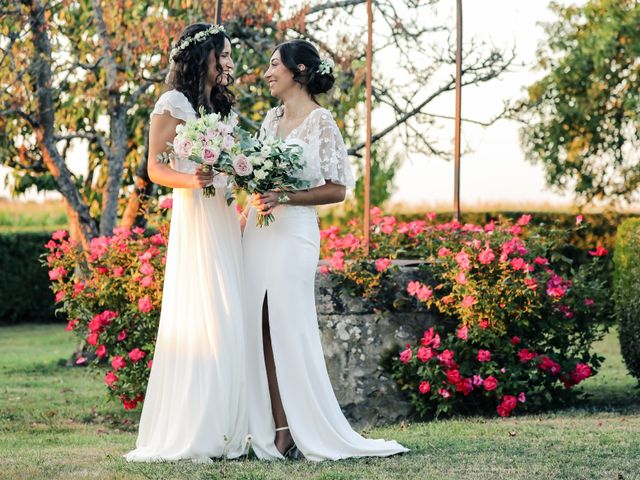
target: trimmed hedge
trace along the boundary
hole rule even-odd
[[[56,321],[55,314],[54,296],[49,286],[49,281],[47,271],[40,263],[40,255],[46,251],[44,245],[51,237],[51,231],[30,231],[24,232],[0,231],[0,324],[31,323],[39,323]]]
[[[614,275],[614,289],[615,311],[619,327],[619,336],[622,355],[629,371],[634,377],[640,381],[640,218],[625,220],[618,228],[614,259],[615,270]]]

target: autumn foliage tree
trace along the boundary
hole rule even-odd
[[[109,235],[121,217],[123,225],[131,226],[144,208],[144,200],[157,192],[146,176],[146,151],[149,113],[162,89],[170,46],[184,25],[197,21],[212,21],[216,0],[79,0],[22,0],[9,7],[0,7],[0,161],[11,169],[10,185],[16,195],[32,187],[60,192],[67,207],[72,234],[84,243],[99,235]],[[323,102],[332,110],[352,154],[360,157],[364,144],[361,132],[364,90],[364,0],[321,3],[285,10],[278,1],[252,1],[228,0],[224,2],[223,19],[235,47],[238,109],[245,126],[257,127],[267,110],[277,103],[260,80],[274,46],[285,38],[306,38],[318,45],[323,55],[332,57],[336,62],[337,86]],[[374,134],[374,143],[390,137],[399,138],[407,148],[439,155],[446,154],[427,133],[435,118],[425,110],[436,98],[454,88],[452,46],[442,19],[434,17],[434,25],[426,25],[419,12],[436,9],[439,0],[382,0],[376,4],[377,55],[395,48],[404,59],[402,71],[392,76],[377,69],[373,84],[376,105],[386,105],[391,111],[387,124]],[[513,59],[494,49],[469,51],[463,73],[463,85],[476,84],[491,80],[504,71]],[[388,185],[397,162],[391,162],[376,170]],[[75,161],[86,150],[86,158]]]

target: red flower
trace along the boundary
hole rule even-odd
[[[136,408],[138,403],[138,400],[134,398],[135,399],[129,399],[129,398],[125,396],[120,396],[121,400],[123,404],[124,409],[127,410],[131,410]]]
[[[498,405],[496,409],[498,414],[502,417],[506,417],[510,415],[510,411],[503,405],[501,404],[499,405]]]
[[[438,257],[445,257],[451,254],[451,250],[445,247],[440,247],[437,252]]]
[[[534,263],[537,265],[548,265],[549,263],[549,262],[546,258],[538,256],[534,259]]]
[[[376,270],[379,272],[384,272],[391,264],[391,260],[386,258],[379,258],[375,263]]]
[[[55,303],[58,303],[65,299],[66,293],[64,290],[59,290],[55,295]]]
[[[62,267],[55,267],[55,268],[49,271],[48,274],[51,281],[55,281],[61,279],[68,273],[67,270]]]
[[[106,346],[104,345],[100,345],[96,350],[96,354],[98,358],[103,358],[107,353]]]
[[[446,349],[442,352],[442,353],[437,356],[438,360],[447,368],[451,368],[454,364],[454,352],[450,350]]]
[[[465,326],[458,328],[457,333],[457,338],[464,340],[467,340],[468,338],[468,328]]]
[[[490,376],[484,379],[484,386],[485,390],[490,391],[494,390],[497,387],[498,383],[497,379],[492,376]]]
[[[456,391],[462,392],[464,396],[466,396],[470,394],[473,390],[473,383],[471,378],[462,378],[456,385]]]
[[[465,251],[461,251],[455,255],[455,259],[458,265],[461,270],[469,270],[471,269],[471,265],[469,256]]]
[[[482,319],[478,321],[480,327],[484,330],[488,328],[489,324],[489,323],[488,319]]]
[[[462,380],[459,370],[455,369],[451,369],[446,372],[446,374],[448,382],[454,385],[458,383]]]
[[[111,371],[110,371],[105,375],[104,380],[107,385],[111,387],[116,381],[117,383],[118,377]]]
[[[527,214],[523,214],[518,220],[516,225],[523,226],[527,225],[530,221],[532,217],[531,215]]]
[[[419,390],[421,394],[426,394],[430,391],[431,387],[429,382],[427,381],[422,381],[419,386]]]
[[[75,283],[73,287],[73,291],[72,296],[74,297],[78,294],[82,292],[85,288],[85,284],[82,282],[77,282],[79,283]]]
[[[98,333],[92,333],[87,336],[86,340],[88,344],[93,346],[97,345],[98,341]]]
[[[415,296],[418,292],[421,286],[421,283],[417,281],[410,281],[407,286],[407,292],[408,292],[410,296]]]
[[[576,366],[574,370],[571,374],[571,380],[575,382],[576,384],[590,377],[592,373],[590,366],[586,364],[580,362]]]
[[[468,283],[465,275],[464,272],[460,271],[455,277],[454,280],[458,283],[462,285],[466,285]]]
[[[515,396],[511,395],[503,395],[502,402],[503,405],[510,411],[516,408],[517,404],[517,399]]]
[[[408,364],[411,359],[412,359],[412,350],[409,348],[407,348],[401,352],[399,358],[401,363]]]
[[[539,368],[544,371],[549,371],[551,374],[556,375],[560,373],[561,368],[559,364],[551,359],[547,356],[543,356]]]
[[[452,395],[451,394],[448,390],[444,388],[440,388],[438,391],[438,394],[444,398],[448,398]]]
[[[520,362],[525,363],[532,360],[537,356],[535,352],[531,352],[527,349],[521,349],[518,353],[519,358],[520,356]]]
[[[593,256],[599,256],[597,257],[605,256],[609,253],[608,252],[602,245],[598,245],[595,251],[589,251],[589,254]]]
[[[516,345],[520,343],[521,343],[521,339],[517,336],[513,336],[511,340],[512,345]]]
[[[470,308],[477,303],[477,301],[474,296],[470,295],[466,295],[463,299],[461,303],[462,307],[466,308]]]
[[[153,274],[154,273],[154,269],[152,265],[146,262],[144,262],[140,268],[139,270],[143,275],[148,276]]]
[[[124,358],[123,357],[118,355],[113,358],[111,364],[114,369],[116,371],[126,366],[126,362]]]
[[[422,346],[418,349],[416,357],[422,362],[426,362],[432,358],[433,358],[434,354],[433,350],[430,348]]]
[[[513,258],[510,263],[512,268],[516,271],[526,269],[527,264],[526,263],[521,257],[516,257],[518,258]]]
[[[138,348],[135,348],[129,352],[129,358],[135,363],[136,363],[146,355],[146,353]]]
[[[435,333],[433,326],[429,330],[425,331],[421,340],[421,344],[426,347],[430,346],[434,348],[439,348],[440,344],[440,338],[439,334]]]
[[[491,361],[491,355],[490,351],[480,349],[477,354],[477,358],[479,362],[487,362]]]
[[[417,298],[421,301],[427,301],[433,294],[433,290],[427,286],[426,285],[422,285],[418,290],[416,294]]]
[[[153,364],[153,359],[152,359],[150,360],[149,360],[147,364],[147,368],[151,369]]]
[[[335,251],[331,259],[331,264],[334,269],[339,271],[344,269],[344,252],[340,251]]]
[[[67,235],[67,231],[63,230],[58,230],[54,232],[53,231],[52,238],[55,240],[61,241],[65,239]]]
[[[536,290],[538,286],[536,279],[532,278],[526,278],[524,281],[526,286],[530,289],[532,290]]]
[[[78,319],[71,319],[73,320],[69,320],[67,326],[65,330],[68,331],[72,331],[75,326],[79,321]]]
[[[150,242],[154,245],[164,245],[165,243],[165,239],[161,232],[150,237]]]
[[[138,300],[138,308],[141,312],[146,313],[150,312],[153,308],[153,306],[149,295],[146,295]]]
[[[121,330],[123,331],[120,331],[117,337],[117,340],[120,341],[124,340],[127,336],[127,334],[125,330]]]
[[[482,264],[486,265],[491,263],[495,258],[495,255],[491,249],[491,248],[487,247],[483,251],[482,250],[478,256],[478,261]]]

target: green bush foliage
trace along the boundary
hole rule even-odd
[[[624,360],[631,374],[640,381],[640,218],[625,220],[618,229],[614,261],[615,268],[614,277],[614,290],[615,312],[619,327],[621,350]]]
[[[323,252],[329,264],[322,268],[335,283],[368,300],[379,310],[387,311],[411,301],[430,308],[440,319],[414,345],[408,344],[394,360],[394,377],[411,398],[417,412],[425,416],[494,411],[505,417],[514,410],[523,411],[567,402],[575,398],[572,387],[597,372],[602,359],[591,352],[592,343],[602,337],[611,319],[610,285],[602,273],[610,263],[607,249],[596,244],[585,253],[590,260],[578,263],[562,253],[572,230],[582,228],[583,221],[566,230],[550,225],[531,225],[532,216],[524,214],[514,223],[461,224],[457,222],[438,223],[432,214],[421,220],[403,222],[374,208],[372,212],[371,245],[367,256],[361,237],[351,231],[340,232],[336,226],[322,231]],[[397,268],[391,260],[410,257],[419,261],[415,277],[400,289],[390,290],[388,280]]]
[[[55,320],[54,296],[50,289],[46,272],[40,264],[39,257],[45,250],[44,244],[50,239],[51,231],[0,231],[0,324],[31,323],[51,322]]]

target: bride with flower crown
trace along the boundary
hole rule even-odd
[[[168,82],[172,88],[159,98],[152,113],[150,126],[148,172],[153,182],[173,188],[173,206],[158,336],[135,449],[124,456],[129,461],[151,461],[189,459],[198,462],[209,462],[216,457],[235,458],[245,453],[248,425],[247,414],[241,291],[242,263],[240,227],[235,208],[226,204],[224,192],[226,181],[222,177],[203,172],[196,164],[178,157],[169,165],[158,162],[157,157],[175,137],[177,126],[196,117],[200,108],[225,115],[230,112],[233,98],[227,89],[233,67],[230,41],[222,27],[199,23],[186,27],[171,54],[171,67]],[[210,198],[203,195],[202,188],[213,183],[218,193]]]

